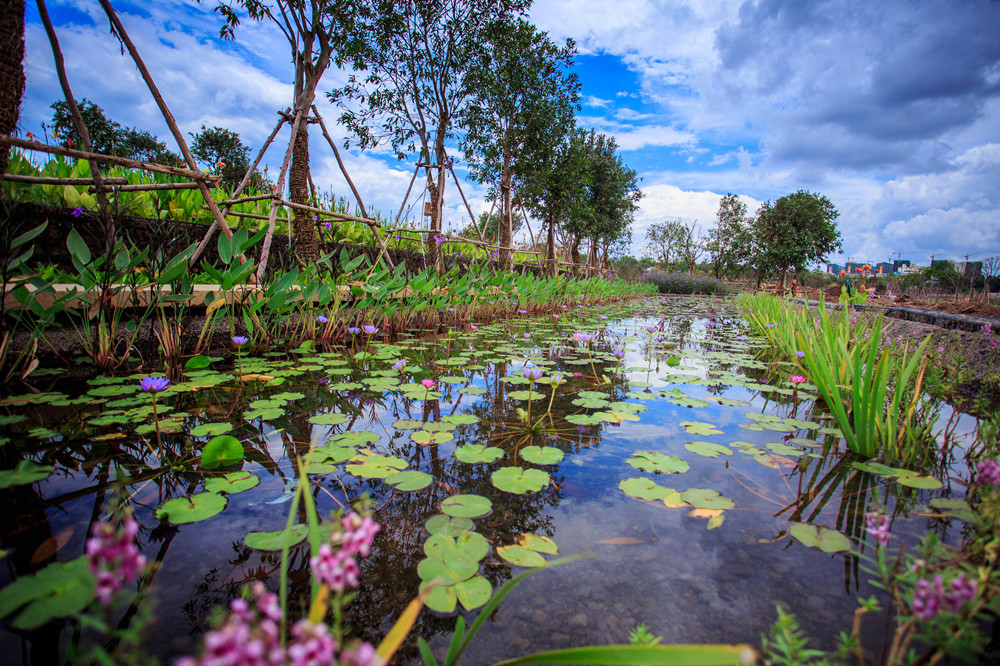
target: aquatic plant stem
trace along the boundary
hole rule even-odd
[[[151,391],[150,395],[152,402],[154,421],[154,427],[155,429],[158,447],[158,455],[162,465],[163,457],[163,452],[161,436],[158,417],[156,398],[156,391]]]

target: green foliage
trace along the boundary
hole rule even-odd
[[[783,274],[790,268],[802,270],[807,263],[823,259],[825,255],[841,247],[841,237],[834,220],[840,215],[831,202],[824,196],[801,190],[795,193],[781,197],[772,205],[766,202],[758,212],[752,224],[754,245],[753,262],[760,276],[775,273]]]
[[[85,98],[77,103],[85,126],[95,152],[113,155],[136,160],[174,164],[178,158],[176,154],[166,149],[165,144],[147,131],[124,127],[119,123],[108,118],[102,108]],[[82,150],[83,144],[66,101],[62,100],[53,103],[52,131],[61,146]]]
[[[749,260],[752,246],[752,222],[747,213],[747,206],[734,194],[730,193],[721,198],[715,226],[708,230],[705,248],[713,265],[714,275],[717,279],[732,276],[738,272],[742,265]]]
[[[191,134],[193,140],[190,147],[192,154],[207,168],[222,175],[222,184],[233,191],[239,185],[250,166],[249,149],[242,141],[238,133],[221,127],[206,128],[203,124],[198,134]],[[263,189],[266,185],[262,175],[255,171],[250,182],[254,189]]]
[[[808,640],[793,614],[786,611],[780,606],[775,606],[779,617],[772,626],[768,635],[761,636],[761,645],[765,663],[783,666],[804,666],[815,663],[825,655],[821,650],[807,649]]]

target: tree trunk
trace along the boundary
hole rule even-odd
[[[307,204],[309,200],[309,158],[308,125],[303,119],[294,141],[292,163],[289,170],[289,188],[290,200],[295,203]],[[295,241],[295,255],[299,262],[304,263],[318,259],[318,242],[315,225],[306,210],[293,209],[293,233]]]
[[[573,270],[574,275],[578,274],[579,267],[577,266],[581,263],[581,259],[579,249],[581,241],[581,237],[578,235],[574,235],[570,250],[570,254],[571,260],[574,265]]]
[[[25,82],[25,77],[22,65],[24,54],[24,25],[25,5],[23,0],[1,0],[0,5],[0,133],[13,135],[17,126]],[[0,174],[6,172],[9,159],[10,146],[5,145],[0,148]]]
[[[558,274],[558,267],[555,250],[555,230],[556,222],[555,215],[552,215],[547,222],[548,226],[547,232],[546,249],[546,261],[549,265],[552,276]]]
[[[500,237],[499,243],[500,249],[500,256],[499,258],[501,267],[509,268],[511,264],[512,224],[511,186],[508,184],[501,184],[502,197],[501,210]]]

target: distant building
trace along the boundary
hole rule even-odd
[[[844,266],[839,264],[827,264],[827,273],[835,274],[839,274],[841,270],[844,270]]]
[[[901,270],[904,266],[908,268],[911,266],[911,260],[906,260],[898,259],[892,261],[892,273],[902,272]]]
[[[848,275],[859,275],[863,273],[863,269],[862,268],[865,264],[865,262],[847,262],[845,265],[845,269]]]
[[[893,267],[890,263],[886,262],[880,262],[873,267],[873,274],[884,276],[892,274],[894,272]]]
[[[974,262],[959,262],[957,269],[962,275],[973,280],[978,279],[982,276],[983,261],[976,261]]]

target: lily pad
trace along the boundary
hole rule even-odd
[[[346,465],[346,472],[364,478],[385,478],[406,468],[407,464],[405,460],[392,456],[370,455],[354,457],[356,464]]]
[[[619,488],[627,495],[634,498],[642,500],[664,500],[675,495],[679,498],[679,494],[676,490],[658,485],[657,483],[650,479],[638,477],[626,479],[619,482]]]
[[[519,545],[499,546],[497,552],[500,557],[516,566],[529,567],[537,567],[546,565],[546,561],[543,556],[534,550]]]
[[[157,518],[166,518],[170,523],[179,524],[198,522],[215,516],[225,508],[227,501],[225,497],[219,494],[210,492],[204,492],[187,497],[180,497],[167,501],[156,512]]]
[[[430,432],[426,430],[419,430],[411,434],[412,441],[421,446],[440,444],[446,443],[454,439],[454,435],[449,432]]]
[[[722,434],[722,431],[719,430],[712,424],[702,422],[684,421],[679,424],[683,426],[688,434],[692,434],[704,436]]]
[[[442,514],[438,514],[428,519],[424,526],[430,535],[439,534],[446,534],[454,537],[466,531],[472,531],[475,526],[471,519],[463,517],[454,517]]]
[[[0,596],[0,619],[19,610],[11,625],[21,631],[36,629],[56,618],[69,617],[81,612],[94,598],[95,581],[89,569],[86,557],[82,556],[66,562],[53,562],[34,574],[23,576],[6,586]]]
[[[242,462],[244,454],[243,444],[235,437],[228,435],[220,435],[212,438],[206,443],[201,456],[201,466],[206,469],[212,469],[222,466]]]
[[[716,491],[711,489],[690,489],[681,493],[681,498],[686,502],[695,508],[708,509],[730,509],[735,507],[733,500],[722,495]]]
[[[54,466],[40,466],[29,460],[20,460],[13,469],[0,471],[0,488],[6,488],[21,485],[27,485],[47,478],[54,469]]]
[[[479,495],[469,494],[461,494],[449,497],[442,501],[442,512],[453,517],[477,518],[488,514],[492,509],[492,504],[489,499]]]
[[[716,458],[720,455],[728,455],[732,454],[732,450],[728,447],[724,445],[710,442],[698,441],[693,441],[685,444],[686,449],[694,453],[707,457]]]
[[[422,560],[418,563],[418,575],[423,581],[439,580],[448,585],[470,578],[478,571],[479,566],[478,559],[472,557],[457,549],[445,550],[441,553],[441,557],[429,557]]]
[[[462,552],[473,560],[478,561],[484,558],[489,553],[490,545],[486,538],[477,532],[465,531],[457,535],[437,534],[431,535],[424,544],[424,551],[428,557],[443,559],[446,551],[457,550]]]
[[[938,479],[931,477],[915,475],[909,475],[905,476],[899,476],[897,480],[898,483],[905,486],[920,489],[938,489],[942,487],[942,483]]]
[[[473,576],[473,577],[455,584],[452,587],[459,601],[465,609],[470,611],[482,606],[487,603],[492,595],[492,588],[490,582],[486,579],[480,576]]]
[[[603,422],[602,418],[596,415],[590,414],[572,414],[566,416],[566,421],[572,424],[582,426],[597,425]]]
[[[433,477],[425,472],[414,470],[408,470],[391,474],[384,479],[386,483],[393,486],[399,491],[410,492],[421,490],[430,485],[433,481]]]
[[[491,478],[494,486],[503,491],[518,494],[529,492],[539,491],[549,484],[550,478],[547,472],[536,469],[526,469],[516,466],[510,466],[494,471]]]
[[[469,464],[486,463],[490,463],[495,461],[503,455],[503,450],[497,447],[491,447],[481,444],[469,444],[455,449],[453,454],[455,458],[461,462]]]
[[[536,389],[535,391],[514,391],[507,393],[508,397],[515,400],[532,400],[530,401],[540,400],[547,397],[546,395]]]
[[[838,531],[824,527],[807,523],[791,523],[788,529],[790,535],[805,545],[817,548],[827,553],[831,553],[850,550],[851,544],[850,539]]]
[[[217,423],[206,423],[193,427],[188,434],[193,437],[212,436],[223,435],[233,430],[233,424],[226,422],[221,422]]]
[[[308,421],[316,425],[338,425],[346,422],[350,419],[347,415],[339,413],[327,413],[315,415],[309,418]]]
[[[413,430],[422,429],[424,425],[422,421],[402,419],[404,420],[398,420],[393,423],[393,427],[400,430]]]
[[[544,447],[534,446],[527,446],[520,450],[521,457],[526,461],[541,465],[549,465],[559,463],[564,457],[564,452],[557,448],[548,446]]]
[[[458,425],[460,424],[464,425],[475,424],[479,422],[479,418],[477,416],[470,414],[453,414],[444,416],[441,420],[444,422]]]
[[[676,456],[669,456],[659,452],[647,451],[637,451],[627,461],[628,464],[643,471],[669,474],[686,472],[689,468],[689,464]]]
[[[205,491],[211,493],[222,493],[233,494],[248,490],[258,485],[260,481],[259,477],[249,472],[243,471],[226,474],[222,477],[214,477],[205,481]]]
[[[537,552],[555,555],[558,554],[558,546],[551,538],[544,536],[533,534],[523,534],[518,537],[518,544],[524,547]]]
[[[282,550],[286,544],[290,547],[296,545],[304,540],[308,534],[308,526],[304,524],[296,524],[289,531],[281,530],[269,532],[250,532],[245,535],[244,540],[245,545],[258,550],[277,551]]]

